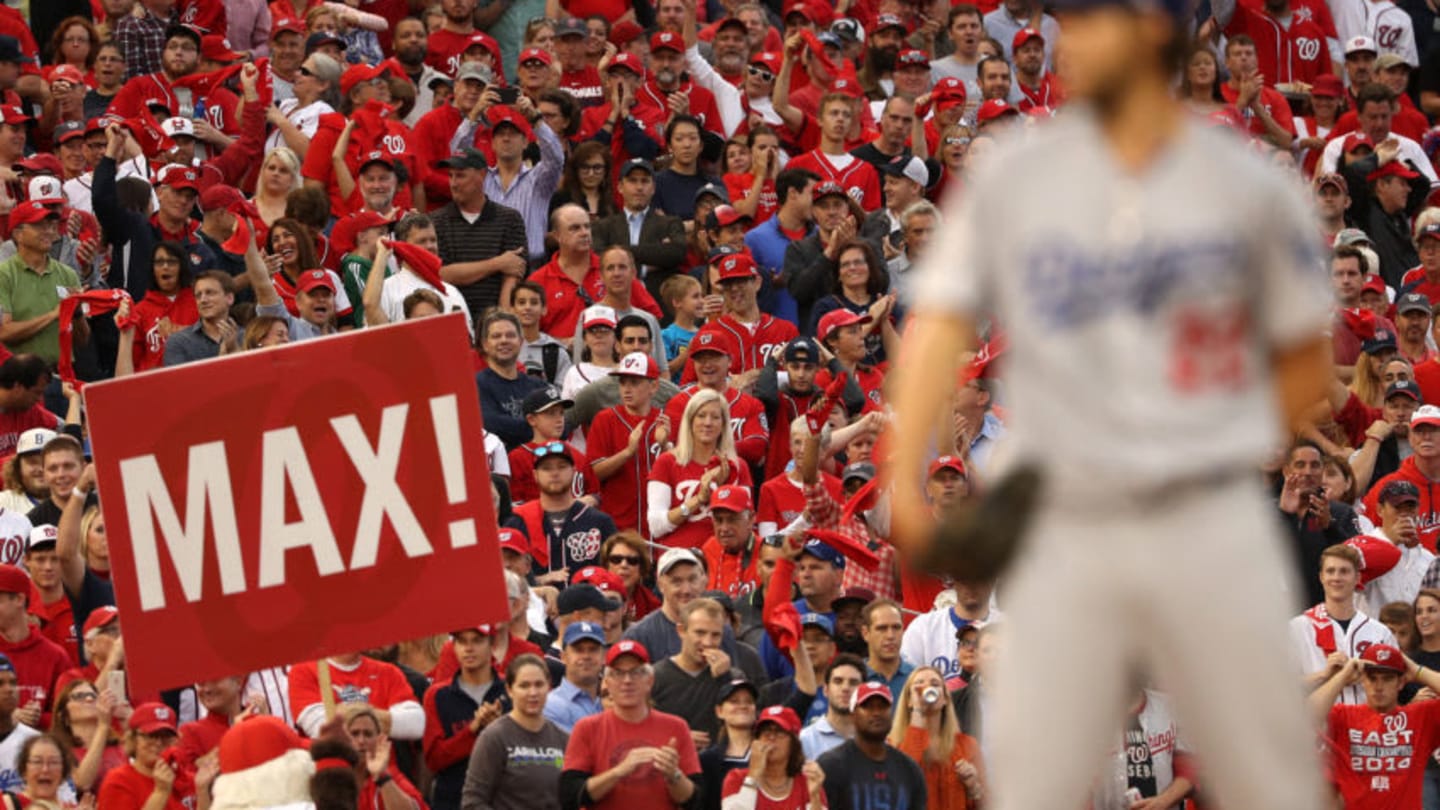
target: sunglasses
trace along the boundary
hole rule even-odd
[[[315,75],[310,69],[303,65],[302,65],[297,69],[300,76],[314,77]]]
[[[535,448],[532,451],[537,460],[552,455],[559,455],[568,457],[568,452],[564,443],[559,441],[555,441]]]
[[[954,136],[944,138],[943,143],[945,145],[966,145],[970,144],[972,139],[968,137]]]
[[[774,74],[767,69],[758,67],[752,65],[748,67],[749,75],[756,77],[765,82],[769,82],[774,80]]]
[[[642,558],[637,555],[633,555],[611,554],[607,559],[609,564],[614,565],[625,564],[636,567],[640,566],[642,562]]]
[[[766,536],[762,540],[762,545],[779,548],[783,546],[785,542],[785,535],[777,533]]]

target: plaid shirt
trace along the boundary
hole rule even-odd
[[[830,493],[823,483],[806,484],[802,489],[806,502],[805,516],[812,528],[835,531],[871,548],[880,559],[874,572],[852,562],[847,563],[842,583],[843,588],[866,588],[879,598],[899,601],[895,548],[887,541],[873,536],[864,522],[858,516],[842,522],[843,507]]]
[[[139,76],[162,71],[162,55],[166,40],[165,33],[169,25],[178,20],[173,11],[170,19],[162,19],[147,9],[143,17],[126,16],[115,24],[114,37],[126,60],[126,81],[131,80]]]

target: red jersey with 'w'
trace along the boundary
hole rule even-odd
[[[883,203],[882,192],[877,170],[866,161],[851,155],[831,156],[816,149],[793,158],[786,168],[804,168],[821,176],[821,183],[832,181],[841,186],[852,199],[859,203],[865,211],[876,211]],[[840,168],[839,163],[845,163],[844,168]]]
[[[731,335],[735,345],[740,348],[739,356],[731,358],[731,374],[739,374],[764,366],[771,355],[782,351],[789,342],[799,336],[797,328],[790,322],[763,313],[757,322],[750,324],[743,323],[730,314],[726,314],[706,328],[720,328]],[[682,386],[696,381],[693,361],[687,358],[681,381]]]
[[[622,405],[612,407],[596,415],[587,431],[587,448],[592,458],[598,462],[622,452],[628,446],[630,434],[639,425],[644,424],[640,447],[632,458],[610,477],[600,483],[602,502],[618,529],[636,529],[648,538],[649,532],[646,518],[646,486],[652,465],[663,450],[655,434],[655,424],[662,411],[654,407],[643,417],[629,414]]]
[[[1440,740],[1440,701],[1415,701],[1383,715],[1366,705],[1343,704],[1332,707],[1328,719],[1326,738],[1331,757],[1331,779],[1342,793],[1346,810],[1407,810],[1420,807],[1425,765]]]

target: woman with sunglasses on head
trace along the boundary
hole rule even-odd
[[[106,775],[112,770],[125,764],[128,760],[111,723],[116,706],[114,696],[107,690],[102,693],[88,680],[76,678],[61,689],[55,700],[51,731],[77,764],[70,775],[77,790],[89,793],[102,784]]]
[[[652,577],[651,565],[652,559],[648,545],[637,531],[627,530],[616,533],[607,539],[601,548],[601,559],[607,570],[619,577],[625,589],[625,624],[633,624],[660,607],[660,599],[646,584]]]
[[[977,806],[984,797],[984,786],[980,764],[980,748],[976,739],[960,731],[943,675],[935,667],[919,667],[912,672],[899,694],[888,742],[919,764],[925,776],[929,809],[938,810],[968,810]]]
[[[293,84],[294,96],[268,108],[267,119],[274,130],[266,140],[265,147],[267,152],[281,146],[289,147],[303,160],[311,140],[317,132],[321,116],[334,112],[339,101],[338,86],[344,67],[324,53],[315,52],[309,55],[300,66]]]

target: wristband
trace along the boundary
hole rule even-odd
[[[389,773],[385,773],[375,780],[375,784],[378,790],[393,781],[393,777]]]

